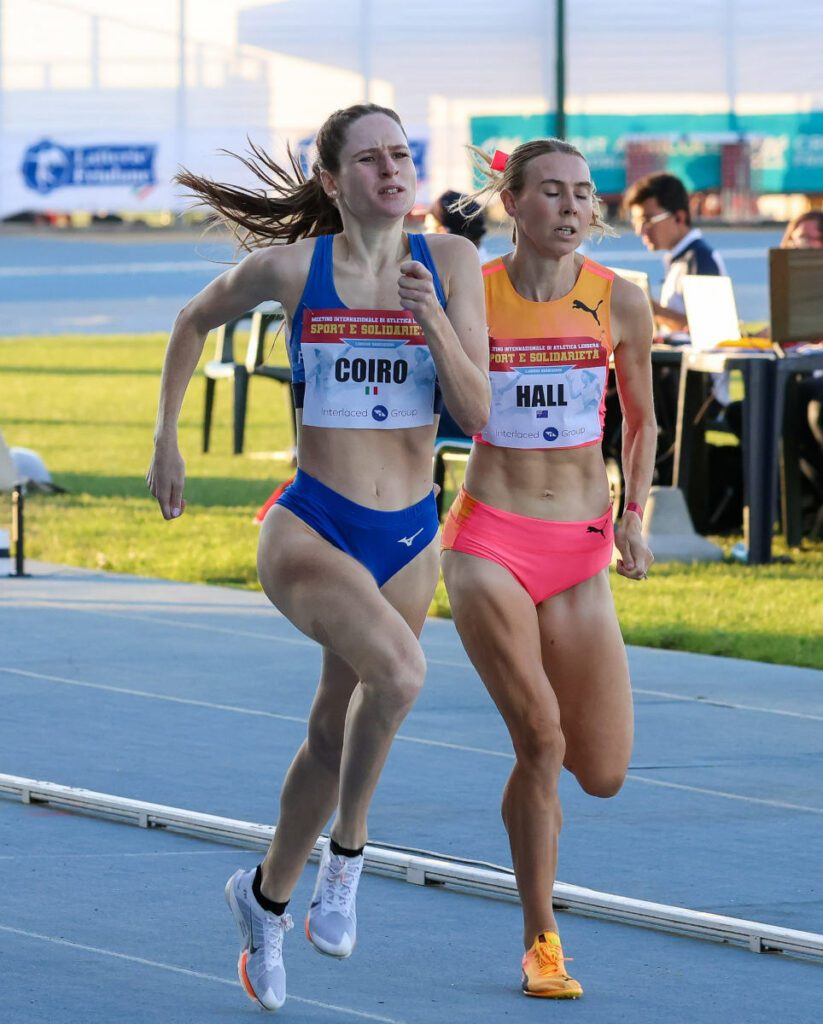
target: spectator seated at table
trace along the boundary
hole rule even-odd
[[[665,273],[658,301],[652,301],[659,342],[688,343],[683,286],[685,275],[720,275],[726,273],[722,260],[691,222],[689,193],[681,180],[673,174],[660,172],[648,175],[634,182],[624,194],[623,208],[628,214],[635,232],[649,250],[664,253]],[[655,369],[655,401],[659,433],[658,453],[656,461],[655,482],[662,485],[671,484],[677,413],[679,369],[674,366]],[[616,396],[607,396],[607,426],[619,415]],[[712,415],[721,414],[725,396],[721,381],[719,386],[720,400],[712,405]],[[616,438],[614,430],[606,437]]]
[[[722,258],[704,239],[700,230],[692,226],[688,193],[682,181],[671,173],[659,172],[644,177],[633,183],[624,195],[623,206],[628,212],[635,232],[650,251],[665,252],[666,273],[661,289],[659,301],[652,301],[656,324],[664,336],[688,330],[683,295],[683,278],[687,275],[721,275],[726,273]]]

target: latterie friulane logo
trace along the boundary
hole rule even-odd
[[[21,170],[26,186],[41,194],[47,194],[59,188],[84,186],[109,187],[125,186],[138,189],[147,189],[157,183],[155,165],[157,145],[109,145],[67,146],[45,139],[27,148],[24,155]]]

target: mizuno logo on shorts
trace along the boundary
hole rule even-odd
[[[424,528],[421,527],[419,530],[410,537],[402,537],[398,539],[398,543],[402,543],[410,548],[414,540],[422,533]]]

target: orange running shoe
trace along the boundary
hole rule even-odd
[[[522,961],[522,989],[524,994],[530,996],[561,999],[565,998],[572,999],[580,997],[583,993],[580,983],[567,975],[564,966],[564,958],[559,936],[552,932],[539,933],[531,947],[525,954]]]

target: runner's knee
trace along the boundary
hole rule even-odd
[[[587,794],[602,798],[609,798],[617,794],[621,789],[626,777],[626,766],[615,767],[594,765],[579,769],[572,769],[580,786]]]
[[[537,716],[525,716],[511,733],[518,764],[522,770],[540,775],[542,779],[555,785],[564,759],[566,746],[560,723],[556,719]]]
[[[415,641],[396,645],[384,651],[373,660],[368,672],[364,674],[363,681],[369,692],[371,698],[389,716],[408,712],[419,695],[425,678],[426,664],[422,650]]]

